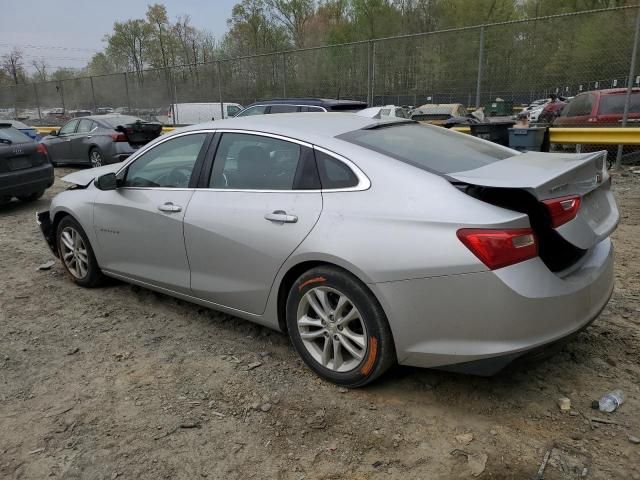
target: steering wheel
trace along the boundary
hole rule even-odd
[[[167,176],[167,183],[172,186],[177,187],[188,187],[191,174],[191,168],[186,166],[177,166],[171,170]]]

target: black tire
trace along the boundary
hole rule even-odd
[[[336,384],[353,388],[364,386],[379,377],[396,362],[396,357],[393,339],[385,313],[375,297],[361,281],[346,271],[335,267],[322,266],[311,269],[299,277],[289,291],[286,307],[286,320],[288,331],[294,347],[306,364],[321,377]],[[343,294],[360,314],[359,318],[364,326],[362,330],[365,345],[364,354],[358,364],[347,371],[337,371],[324,365],[313,357],[302,339],[298,324],[298,309],[304,307],[303,299],[307,293],[318,287],[328,288],[327,295],[328,302],[335,304],[339,294]],[[335,330],[340,321],[331,314],[328,318],[333,322],[333,333],[324,332],[326,338],[318,337],[317,341],[325,346],[327,341],[333,341],[330,336],[341,333]],[[357,357],[350,355],[352,364],[358,361]],[[335,305],[330,305],[333,312]],[[315,326],[311,328],[323,328]]]
[[[12,198],[10,195],[6,195],[8,196],[0,196],[0,206],[5,205],[10,203]]]
[[[80,286],[88,288],[93,288],[101,285],[105,278],[99,267],[90,243],[86,234],[80,224],[70,216],[66,216],[59,222],[56,232],[56,247],[63,266],[67,274],[73,282]],[[73,229],[79,234],[86,249],[87,264],[86,273],[80,276],[73,272],[64,260],[65,251],[63,245],[62,235],[65,229]]]
[[[93,168],[105,165],[106,164],[104,160],[104,158],[101,152],[97,147],[94,147],[90,149],[89,154],[89,162],[91,167]]]
[[[32,202],[37,200],[41,198],[44,194],[44,190],[36,192],[28,195],[18,196],[17,197],[18,199],[23,202]]]

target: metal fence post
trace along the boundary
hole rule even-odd
[[[374,65],[373,67],[374,57],[374,44],[371,40],[368,43],[368,51],[367,74],[367,103],[369,107],[373,106],[374,99],[373,98],[373,73]]]
[[[282,65],[283,85],[283,97],[286,98],[287,96],[287,68],[286,57],[286,53],[282,53]]]
[[[224,111],[224,103],[222,93],[222,80],[221,65],[221,61],[218,60],[217,63],[218,88],[218,92],[221,111],[221,118],[223,119],[225,118]]]
[[[63,114],[66,114],[66,108],[64,96],[64,85],[62,80],[61,79],[58,83],[57,89],[58,89],[60,94],[63,112]]]
[[[630,67],[627,85],[627,89],[623,113],[622,124],[622,128],[627,126],[630,103],[631,96],[636,65],[638,42],[640,34],[640,8],[637,9],[635,28],[634,39],[630,63]],[[615,163],[615,168],[619,169],[621,165],[623,149],[623,145],[619,145],[618,148]]]
[[[485,27],[481,25],[480,32],[479,44],[478,65],[477,74],[476,91],[476,95],[475,104],[476,108],[480,108],[481,92],[482,72],[483,68],[484,46],[484,31]]]
[[[40,105],[39,97],[37,89],[37,83],[33,83],[34,92],[35,96],[36,104],[38,112],[39,119],[42,120],[41,110]]]
[[[97,113],[97,105],[96,100],[94,87],[93,78],[94,77],[90,76],[90,83],[92,98],[94,110],[94,113]]]
[[[131,111],[131,104],[129,90],[128,81],[128,77],[127,72],[124,72],[123,75],[124,76],[125,88],[127,104],[128,112],[130,115]]]
[[[18,121],[18,110],[17,106],[18,100],[18,95],[17,90],[18,86],[19,85],[15,84],[11,86],[13,87],[14,112],[14,119]]]

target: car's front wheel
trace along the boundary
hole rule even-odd
[[[289,292],[286,310],[287,327],[294,347],[308,366],[320,376],[334,383],[351,387],[358,387],[369,383],[386,371],[395,361],[395,353],[392,336],[385,314],[377,300],[365,285],[346,271],[331,267],[317,267],[308,271],[298,278]]]
[[[104,160],[102,154],[99,149],[98,149],[94,147],[90,150],[89,157],[90,163],[93,168],[102,166],[104,164]]]
[[[56,235],[57,245],[59,256],[67,273],[73,282],[81,286],[90,288],[95,287],[102,283],[104,277],[99,267],[88,238],[86,234],[78,222],[69,215],[61,220],[57,228]]]

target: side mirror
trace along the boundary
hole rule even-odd
[[[118,185],[118,181],[115,173],[109,173],[102,175],[95,180],[95,184],[97,188],[104,191],[113,190],[117,189]]]
[[[50,133],[51,136],[58,136],[59,132],[59,130],[52,130]]]

